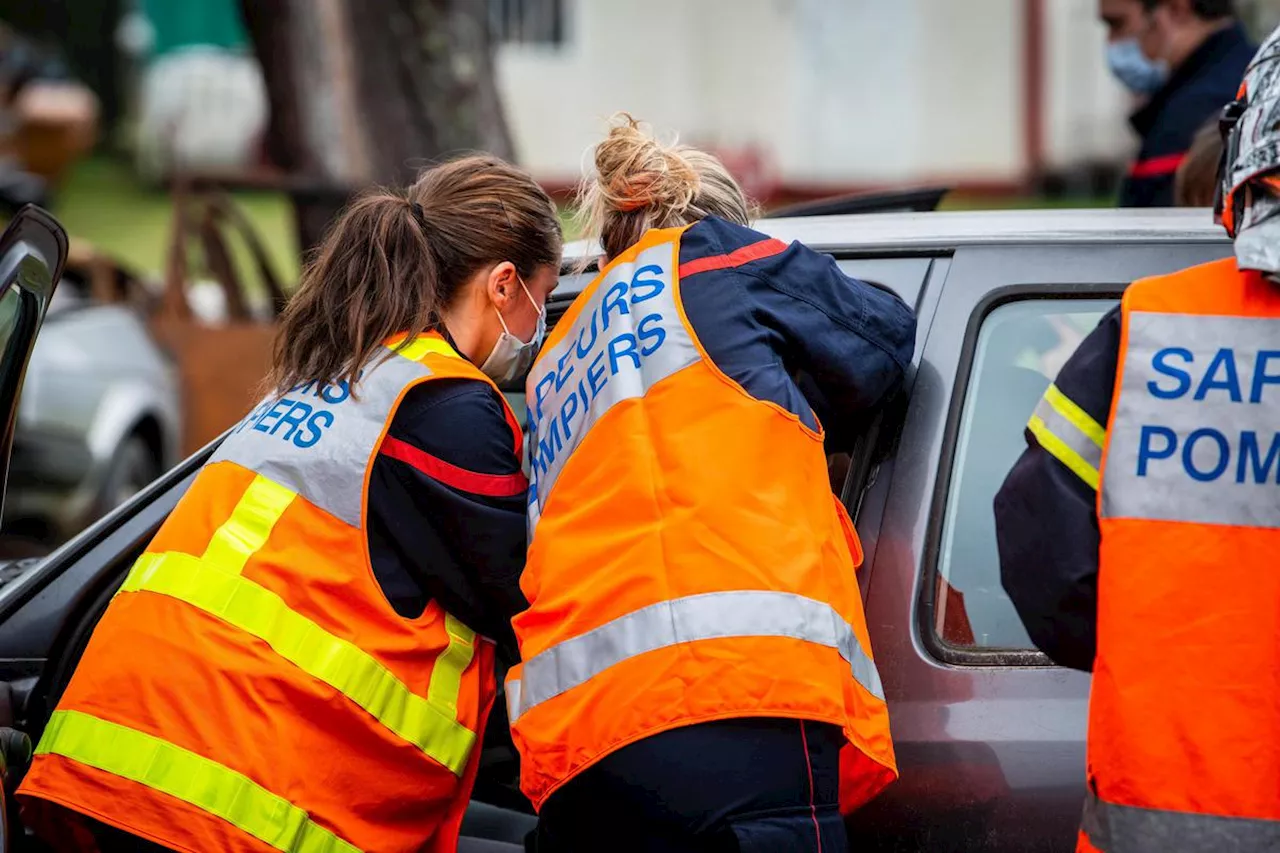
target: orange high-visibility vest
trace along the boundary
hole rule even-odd
[[[221,445],[132,570],[101,621],[36,750],[35,760],[19,792],[38,813],[46,800],[178,850],[313,853],[452,851],[477,767],[477,743],[494,694],[492,645],[432,602],[418,619],[396,614],[372,575],[364,526],[368,475],[399,401],[413,385],[446,377],[490,381],[436,335],[426,335],[366,369],[354,396],[347,384],[300,387],[262,403]],[[522,435],[508,409],[518,457]]]
[[[536,806],[576,773],[629,742],[681,726],[735,717],[777,717],[821,721],[841,726],[855,750],[846,765],[846,802],[865,802],[896,776],[884,694],[871,654],[855,572],[862,555],[852,523],[830,491],[822,435],[807,428],[793,413],[752,397],[711,363],[683,313],[678,270],[682,228],[653,231],[607,266],[575,301],[547,342],[528,379],[531,545],[522,585],[531,606],[514,620],[524,663],[510,672],[506,686],[513,738],[521,754],[522,788]]]
[[[1280,850],[1280,682],[1280,573],[1275,570],[1280,547],[1280,287],[1255,272],[1240,272],[1232,258],[1132,284],[1123,298],[1121,347],[1099,491],[1100,549],[1097,638],[1088,735],[1088,793],[1078,850],[1113,853]]]

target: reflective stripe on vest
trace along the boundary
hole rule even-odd
[[[800,640],[836,649],[850,665],[855,680],[879,700],[884,700],[883,686],[872,659],[864,651],[854,631],[829,604],[791,593],[764,591],[733,591],[700,594],[646,606],[541,652],[523,663],[523,680],[508,679],[506,686],[509,717],[512,723],[530,709],[584,683],[613,666],[645,653],[685,643],[732,637],[774,637]]]
[[[1050,384],[1028,423],[1028,427],[1042,448],[1056,458],[1093,489],[1097,490],[1106,430],[1073,401],[1064,395],[1055,385]]]
[[[577,337],[565,337],[541,353],[527,379],[530,467],[529,520],[530,538],[563,467],[593,424],[622,401],[644,396],[654,384],[697,362],[702,356],[681,319],[674,288],[678,241],[673,239],[640,252],[633,262],[616,265],[581,307],[575,318],[564,318],[581,327]]]
[[[1139,519],[1271,528],[1280,527],[1280,387],[1280,319],[1243,316],[1212,316],[1134,311],[1129,313],[1123,375],[1111,431],[1101,503],[1101,517]]]
[[[286,853],[360,853],[357,848],[311,820],[306,811],[259,786],[250,779],[218,763],[139,731],[77,711],[55,711],[37,748],[36,755],[58,755],[152,788],[220,817],[261,842]]]
[[[458,775],[462,774],[477,736],[455,719],[462,675],[474,657],[475,632],[456,619],[446,617],[449,646],[435,661],[426,699],[414,693],[383,665],[351,642],[333,635],[292,609],[277,594],[239,574],[249,556],[233,550],[235,563],[219,561],[230,549],[217,544],[226,530],[248,531],[254,550],[261,547],[275,522],[295,496],[259,475],[246,491],[226,524],[222,525],[202,558],[179,552],[145,553],[137,561],[118,594],[145,591],[174,598],[220,619],[269,645],[276,653],[312,677],[326,683],[377,719],[382,725]],[[276,515],[269,518],[265,504],[275,508]]]
[[[1221,853],[1228,851],[1280,851],[1280,821],[1232,817],[1125,806],[1106,802],[1090,791],[1086,799],[1082,821],[1082,829],[1091,844],[1103,853]]]
[[[458,352],[446,341],[441,338],[429,336],[421,336],[402,348],[392,347],[393,351],[410,361],[417,362],[429,354],[434,354],[452,358],[460,358]]]
[[[446,612],[445,627],[449,640],[446,648],[437,659],[428,687],[427,705],[445,711],[452,722],[456,720],[462,676],[474,657],[476,635],[471,629]],[[474,745],[475,735],[464,727],[459,726],[454,722],[452,727],[462,729],[470,739],[470,744]],[[451,738],[456,737],[456,732],[452,729],[447,732],[441,731],[437,736],[446,735]],[[468,745],[467,754],[472,746]]]
[[[215,532],[201,559],[208,564],[216,566],[232,574],[239,574],[253,554],[264,546],[273,527],[297,494],[259,475],[250,485],[236,505],[227,521]]]

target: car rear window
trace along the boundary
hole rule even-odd
[[[1034,648],[1001,585],[992,505],[995,494],[1025,446],[1023,430],[1038,401],[1063,364],[1117,300],[1062,297],[1011,302],[995,307],[981,322],[972,359],[948,489],[935,583],[934,633],[947,646],[964,649],[1000,649],[1029,650]]]

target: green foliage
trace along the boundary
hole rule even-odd
[[[170,235],[172,208],[168,193],[142,186],[125,163],[106,157],[92,157],[78,164],[56,197],[54,211],[73,237],[86,240],[136,270],[157,274],[163,271]],[[234,197],[254,223],[282,280],[288,284],[297,280],[299,267],[291,209],[287,197],[272,193],[239,193]]]

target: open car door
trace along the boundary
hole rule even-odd
[[[67,258],[68,244],[66,233],[54,217],[40,208],[27,205],[17,213],[0,236],[0,509],[9,466],[19,399],[28,362],[47,309]],[[7,767],[12,763],[25,764],[31,747],[27,737],[13,729],[13,710],[9,702],[0,702],[0,772],[6,784],[0,790],[0,817],[7,813],[4,800],[9,796]],[[0,851],[8,851],[9,845],[7,821],[0,819]]]

